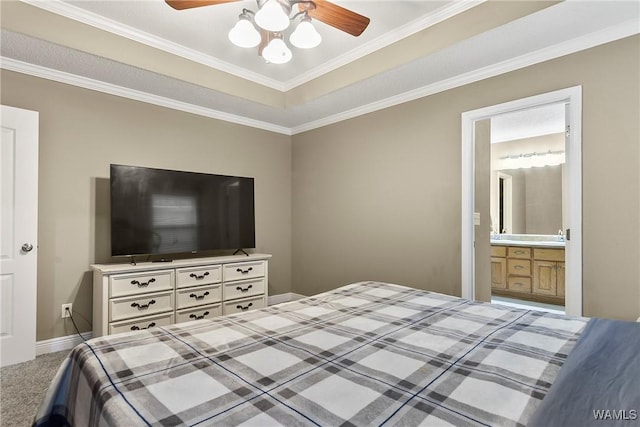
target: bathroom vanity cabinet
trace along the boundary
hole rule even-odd
[[[492,294],[540,302],[564,305],[565,285],[565,249],[560,247],[531,246],[519,245],[515,246],[511,245],[491,244],[491,270]]]

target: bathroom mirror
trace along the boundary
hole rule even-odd
[[[564,146],[564,134],[555,134],[514,141],[492,144],[491,165],[491,217],[493,233],[555,235],[563,228]]]

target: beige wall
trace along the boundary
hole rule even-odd
[[[330,289],[352,281],[365,280],[387,281],[452,294],[460,295],[461,153],[460,119],[458,111],[463,111],[464,99],[458,96],[456,90],[294,136],[293,141],[293,257],[292,284],[294,292],[309,294]]]
[[[490,207],[490,188],[491,160],[492,151],[491,146],[491,119],[476,120],[474,132],[475,155],[474,160],[475,174],[474,187],[474,214],[480,214],[480,223],[477,225],[474,217],[475,264],[475,298],[480,301],[491,302],[491,253],[490,236],[491,230]]]
[[[269,292],[312,294],[358,280],[382,280],[460,296],[461,148],[460,116],[462,112],[575,85],[583,85],[583,134],[584,314],[594,316],[634,319],[640,315],[640,229],[639,204],[640,194],[639,107],[640,37],[637,36],[291,137],[188,114],[7,71],[1,71],[2,104],[40,111],[38,311],[38,341],[73,334],[72,326],[58,318],[61,303],[73,301],[81,330],[89,330],[88,323],[79,318],[91,319],[91,281],[88,264],[108,261],[108,164],[121,163],[256,177],[257,251],[271,253]]]
[[[640,37],[635,36],[571,55],[298,135],[293,136],[293,219],[292,284],[294,293],[309,294],[333,288],[349,282],[369,279],[394,282],[457,295],[461,293],[460,223],[461,201],[461,112],[577,85],[583,86],[583,290],[585,315],[635,320],[640,314],[640,253],[639,216],[640,182],[639,122],[640,110]]]
[[[269,293],[276,294],[290,292],[291,152],[291,137],[197,116],[11,72],[1,71],[2,104],[38,111],[40,115],[39,182],[39,225],[37,339],[42,340],[74,334],[71,322],[60,319],[60,304],[73,301],[78,325],[82,331],[90,330],[92,289],[89,263],[109,261],[109,163],[116,163],[255,177],[256,229],[256,251],[273,254],[270,266]]]

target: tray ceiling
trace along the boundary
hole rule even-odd
[[[257,50],[234,47],[226,37],[243,7],[255,9],[255,1],[247,0],[177,12],[162,1],[2,1],[2,68],[22,72],[208,116],[288,134],[299,132],[563,55],[638,33],[640,29],[639,3],[628,1],[503,2],[495,1],[334,1],[338,4],[371,18],[371,25],[357,38],[320,23],[315,26],[323,37],[322,45],[309,51],[295,50],[293,61],[284,65],[267,64],[257,54]]]

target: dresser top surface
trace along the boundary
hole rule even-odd
[[[90,265],[91,269],[104,275],[115,274],[125,272],[174,269],[177,268],[192,267],[243,262],[248,262],[271,259],[272,255],[268,254],[257,254],[221,256],[183,259],[178,259],[168,262],[148,262],[124,263],[102,264],[94,264]]]

